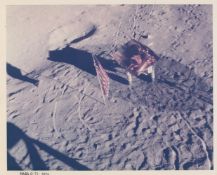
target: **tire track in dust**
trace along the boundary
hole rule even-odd
[[[214,169],[213,168],[213,164],[210,156],[209,154],[209,150],[208,152],[209,149],[207,145],[206,144],[206,143],[201,136],[197,134],[196,130],[191,126],[188,120],[184,117],[183,117],[181,113],[178,113],[180,117],[180,119],[181,117],[189,129],[200,141],[203,147],[205,153],[208,160],[208,165],[210,170]]]

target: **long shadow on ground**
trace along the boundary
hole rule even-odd
[[[81,164],[74,159],[68,157],[62,153],[52,148],[46,144],[39,141],[31,138],[25,134],[22,130],[12,123],[8,122],[7,125],[7,147],[8,151],[7,169],[10,170],[20,170],[22,169],[18,162],[17,163],[13,156],[9,152],[21,139],[24,142],[27,149],[27,154],[28,154],[30,158],[30,162],[33,170],[49,170],[49,168],[42,159],[36,148],[36,146],[48,153],[50,155],[54,157],[58,160],[61,161],[70,167],[74,170],[90,170],[89,168]]]
[[[8,75],[9,75],[14,78],[16,79],[20,79],[19,80],[28,82],[36,86],[37,86],[39,81],[28,77],[29,76],[23,75],[22,76],[21,70],[18,68],[14,66],[9,63],[7,63],[7,71]]]
[[[94,76],[96,76],[96,73],[92,57],[92,54],[86,51],[73,48],[72,48],[68,46],[61,50],[57,50],[51,51],[50,50],[48,60],[57,62],[61,62],[70,64],[85,72],[90,74]],[[98,58],[103,67],[110,72],[108,72],[109,77],[113,80],[123,84],[128,84],[128,82],[126,79],[119,75],[115,74],[116,72],[115,68],[119,66],[112,60],[109,60],[102,57],[98,56]]]

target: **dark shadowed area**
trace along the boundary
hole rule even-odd
[[[25,145],[26,149],[26,156],[29,156],[30,160],[29,164],[30,164],[33,170],[49,170],[49,167],[47,167],[45,161],[41,158],[39,153],[36,147],[38,147],[46,152],[50,155],[61,161],[71,167],[72,169],[77,170],[90,170],[90,169],[76,161],[75,159],[70,158],[66,155],[52,148],[46,144],[39,141],[31,138],[26,135],[22,130],[15,125],[9,122],[7,124],[7,131],[8,137],[7,141],[8,155],[8,163],[7,161],[8,170],[22,170],[22,169],[19,164],[9,152],[19,141],[23,141]]]

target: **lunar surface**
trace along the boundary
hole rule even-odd
[[[7,140],[8,170],[135,170],[208,170],[213,169],[213,67],[212,5],[127,5],[88,5],[48,6],[7,6]],[[155,82],[148,76],[133,77],[131,87],[129,85],[125,71],[111,59],[110,54],[118,47],[131,39],[135,39],[153,50],[159,59],[155,66]],[[109,96],[104,101],[93,64],[92,55],[97,55],[100,62],[107,72],[110,79]]]

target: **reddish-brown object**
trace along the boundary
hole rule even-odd
[[[109,93],[109,77],[105,70],[97,58],[98,57],[93,56],[94,67],[95,67],[97,75],[99,81],[103,96],[103,98],[108,97]]]
[[[150,49],[146,46],[135,40],[131,40],[119,48],[117,48],[119,49],[111,54],[111,55],[118,64],[122,67],[126,69],[126,71],[132,74],[137,76],[144,73],[147,73],[148,68],[157,62],[158,58],[156,54]]]

